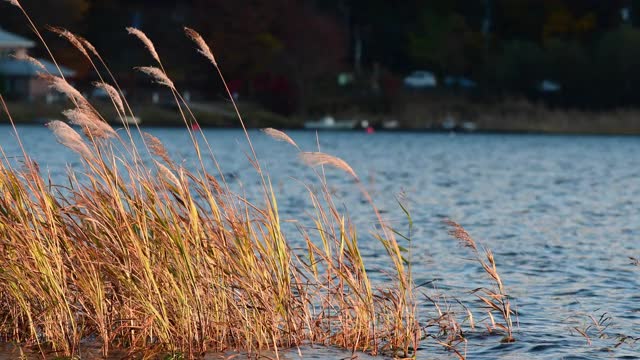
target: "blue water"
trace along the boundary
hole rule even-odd
[[[626,343],[616,347],[619,335],[640,336],[640,268],[631,265],[628,256],[640,256],[640,137],[518,135],[399,133],[377,133],[372,135],[356,132],[320,133],[318,141],[314,132],[293,131],[288,134],[306,151],[320,149],[344,159],[354,168],[391,224],[402,232],[406,230],[407,220],[397,203],[399,197],[411,213],[415,225],[412,244],[412,261],[416,284],[437,280],[421,288],[429,296],[445,293],[453,311],[457,309],[454,296],[473,309],[477,326],[475,330],[468,329],[468,343],[458,347],[473,359],[640,359],[640,344]],[[470,253],[449,237],[441,221],[450,218],[462,224],[478,242],[494,251],[499,271],[518,311],[515,344],[499,344],[500,337],[487,336],[482,323],[486,317],[469,291],[490,284],[477,265],[469,260]],[[261,163],[269,172],[277,194],[282,218],[304,222],[305,212],[312,209],[300,180],[313,182],[313,173],[297,159],[296,150],[286,143],[276,142],[255,130],[251,134]],[[365,258],[375,280],[383,283],[385,263],[381,247],[369,234],[375,223],[374,215],[353,184],[343,173],[327,168],[327,177],[338,202],[345,205],[358,228]],[[245,154],[248,150],[243,133],[237,130],[207,130],[205,134],[227,178],[237,190],[258,198],[258,179]],[[45,127],[23,126],[18,129],[27,151],[53,179],[64,179],[66,167],[80,169],[77,155],[58,144]],[[180,129],[145,129],[162,140],[174,159],[192,167],[194,155],[187,132]],[[8,156],[19,156],[21,152],[8,126],[0,126],[0,145]],[[304,358],[338,358],[351,356],[348,352],[318,347],[301,349]],[[427,339],[418,359],[451,359],[455,357]],[[589,328],[592,345],[574,329],[585,329],[603,314],[610,326],[605,329]],[[421,310],[424,315],[433,315],[434,308],[426,303]],[[297,233],[292,225],[289,240],[295,243]],[[297,351],[288,351],[285,358],[298,358]]]

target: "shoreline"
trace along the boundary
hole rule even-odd
[[[640,135],[640,109],[615,109],[607,111],[593,111],[569,109],[551,109],[544,106],[521,101],[507,101],[495,104],[484,104],[465,102],[437,101],[419,101],[405,99],[403,104],[397,105],[388,113],[373,113],[358,110],[336,113],[336,119],[368,119],[376,132],[413,132],[436,133],[477,134],[529,134],[552,135],[609,135],[636,136]],[[359,127],[352,129],[304,129],[305,120],[300,116],[286,117],[269,111],[257,105],[248,103],[240,105],[247,128],[262,128],[271,127],[289,130],[303,130],[324,132],[341,131],[339,132],[364,131]],[[39,125],[55,119],[63,119],[62,111],[70,106],[60,102],[49,105],[39,103],[9,102],[8,106],[14,122],[18,124]],[[193,106],[192,110],[201,128],[240,129],[235,113],[225,107],[227,104],[200,103]],[[131,104],[135,114],[142,119],[142,127],[184,127],[185,123],[179,115],[174,105]],[[96,102],[95,107],[108,120],[118,119],[110,103]],[[458,125],[453,129],[444,129],[441,124],[447,119],[460,119],[455,123],[470,122],[475,128],[471,130],[464,129]],[[397,120],[400,125],[396,128],[385,128],[380,125],[386,120]],[[9,123],[8,118],[0,118],[0,123]],[[119,125],[114,120],[109,123]]]

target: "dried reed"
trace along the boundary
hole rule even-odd
[[[90,140],[87,144],[75,130],[59,120],[48,124],[59,142],[81,155],[83,171],[69,172],[65,185],[47,182],[34,165],[15,170],[6,157],[0,160],[0,265],[0,336],[35,346],[43,354],[51,351],[62,356],[82,355],[81,342],[92,337],[101,343],[104,357],[115,347],[127,349],[133,354],[141,351],[148,356],[177,353],[190,358],[212,351],[239,349],[253,353],[268,349],[277,351],[307,343],[332,345],[377,354],[406,357],[415,355],[420,336],[410,278],[405,276],[405,266],[396,241],[382,222],[384,244],[397,267],[397,275],[385,287],[373,287],[359,249],[357,233],[346,215],[334,203],[325,178],[321,176],[322,191],[308,191],[313,204],[315,229],[301,229],[308,249],[305,253],[291,248],[281,227],[276,197],[254,154],[255,165],[263,181],[264,203],[253,203],[229,190],[221,170],[212,173],[204,166],[194,173],[173,162],[159,139],[146,134],[150,152],[163,160],[146,167],[135,156],[129,157],[116,153],[117,147],[98,139],[114,137],[114,132],[83,96],[62,77],[43,75],[53,87],[74,101],[76,108],[64,113],[73,124],[81,125]],[[142,32],[128,29],[143,42],[161,66],[138,68],[177,93],[177,89],[162,68],[154,46]],[[352,168],[343,160],[320,152],[301,152],[301,158],[310,165],[333,165],[358,180]],[[105,89],[121,113],[126,101],[118,102],[119,92],[102,81],[96,85]],[[99,57],[86,41],[58,28],[59,34]],[[203,39],[194,32],[187,32],[217,68],[217,64]],[[273,129],[264,132],[299,149],[290,136]],[[201,163],[201,150],[194,141],[194,152]]]
[[[293,139],[283,132],[272,128],[266,128],[261,130],[263,131],[263,132],[274,139],[278,141],[283,141],[288,143],[300,150],[300,149]]]
[[[194,41],[198,47],[198,52],[204,56],[216,67],[218,66],[217,62],[210,48],[200,34],[191,28],[185,27],[184,30],[188,37]]]
[[[63,122],[56,120],[47,123],[47,127],[52,131],[60,143],[65,146],[81,155],[86,159],[91,158],[92,154],[90,149],[88,147],[84,142],[79,134],[69,126]]]
[[[103,82],[94,82],[93,85],[97,88],[104,90],[115,105],[118,111],[123,114],[125,113],[125,109],[124,104],[120,95],[118,91],[114,87],[107,83]]]
[[[445,223],[450,227],[449,234],[460,241],[464,247],[471,248],[475,256],[475,260],[481,265],[484,271],[495,284],[495,289],[487,288],[480,288],[473,291],[476,295],[486,306],[488,310],[488,315],[491,321],[491,327],[487,326],[490,332],[494,329],[499,329],[503,331],[505,335],[501,341],[504,342],[514,342],[513,331],[513,324],[511,316],[514,312],[511,306],[510,298],[505,289],[502,281],[497,269],[495,259],[491,250],[484,248],[484,255],[481,254],[475,241],[461,225],[448,219]],[[496,323],[492,314],[494,312],[499,314],[504,323]]]
[[[136,67],[135,69],[144,73],[149,76],[157,83],[161,85],[166,86],[175,91],[175,87],[173,83],[164,72],[160,69],[156,67],[146,66],[148,67]]]
[[[160,58],[156,50],[154,45],[150,39],[146,36],[146,34],[141,31],[137,29],[132,27],[129,27],[125,30],[127,30],[129,34],[133,35],[139,39],[145,46],[156,62],[161,63]]]
[[[302,161],[309,165],[314,166],[328,165],[334,167],[343,171],[347,173],[351,176],[357,181],[359,181],[358,177],[354,170],[343,160],[339,158],[325,153],[319,152],[303,152],[299,154]]]
[[[90,138],[103,139],[111,138],[116,136],[115,130],[105,122],[101,120],[93,110],[85,108],[77,108],[63,111],[63,115],[68,119],[71,124],[77,125],[82,127]]]
[[[26,61],[34,65],[41,70],[46,71],[46,67],[38,60],[34,58],[23,52],[19,52],[10,56],[18,60],[25,61]]]

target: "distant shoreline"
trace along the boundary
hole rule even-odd
[[[509,101],[493,104],[474,103],[463,101],[432,101],[407,100],[395,105],[389,113],[370,113],[358,110],[336,114],[336,118],[356,120],[367,119],[376,131],[393,132],[468,133],[495,134],[547,134],[570,135],[640,135],[640,109],[616,109],[602,112],[570,109],[553,109],[523,101]],[[8,106],[15,124],[41,124],[54,119],[63,119],[61,112],[70,105],[59,103],[50,105],[24,102],[10,102]],[[286,117],[268,111],[252,104],[240,104],[240,110],[248,128],[275,127],[273,128],[304,130],[305,119],[298,117]],[[135,114],[142,119],[142,127],[185,127],[184,122],[175,107],[146,104],[132,104]],[[222,109],[222,105],[195,105],[192,110],[202,128],[239,128],[240,126],[234,114]],[[96,107],[106,120],[116,124],[117,116],[110,103],[97,103]],[[391,119],[398,121],[398,128],[382,129],[382,123]],[[461,122],[473,123],[474,131],[466,131],[460,127]],[[456,125],[455,131],[443,128],[443,123],[446,119]],[[359,129],[318,129],[318,131],[362,131]],[[0,117],[0,123],[9,123],[5,115]]]

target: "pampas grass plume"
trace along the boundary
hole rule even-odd
[[[311,166],[329,165],[339,169],[346,172],[359,182],[359,179],[354,170],[343,160],[339,158],[325,153],[319,152],[302,152],[300,155],[302,161]]]
[[[188,37],[194,41],[199,48],[198,52],[207,58],[214,66],[218,66],[217,62],[210,48],[200,34],[191,28],[185,27],[184,30]]]
[[[97,88],[104,90],[108,95],[121,113],[124,113],[125,111],[124,105],[119,93],[114,87],[107,83],[103,82],[94,82],[93,85]]]
[[[58,27],[48,26],[47,29],[53,32],[66,39],[70,43],[86,57],[89,58],[89,54],[83,44],[78,38],[77,36],[66,29]]]
[[[21,8],[21,6],[18,0],[4,0],[15,6]]]
[[[158,54],[153,44],[150,39],[146,36],[146,34],[138,29],[132,27],[128,27],[127,30],[129,34],[136,36],[139,40],[143,42],[143,43],[157,63],[160,64],[161,62]]]
[[[284,141],[299,149],[298,145],[296,144],[294,140],[285,133],[279,130],[272,128],[266,128],[261,130],[263,131],[263,132],[274,139],[278,141]]]
[[[161,69],[154,67],[148,66],[150,67],[136,67],[135,69],[144,73],[153,78],[153,80],[159,84],[163,85],[175,90],[175,87],[173,83]]]
[[[81,126],[87,130],[89,135],[92,137],[100,139],[105,139],[110,138],[116,135],[115,130],[109,125],[103,121],[90,109],[77,108],[63,111],[63,115],[68,118],[71,124],[77,125]]]
[[[58,120],[54,120],[46,124],[46,125],[54,134],[57,138],[58,142],[81,155],[82,156],[87,159],[92,157],[91,151],[83,141],[81,137],[77,132],[64,122]]]
[[[14,58],[21,61],[26,61],[34,65],[40,69],[44,71],[46,71],[46,67],[38,60],[30,56],[23,52],[19,52],[10,56]]]

